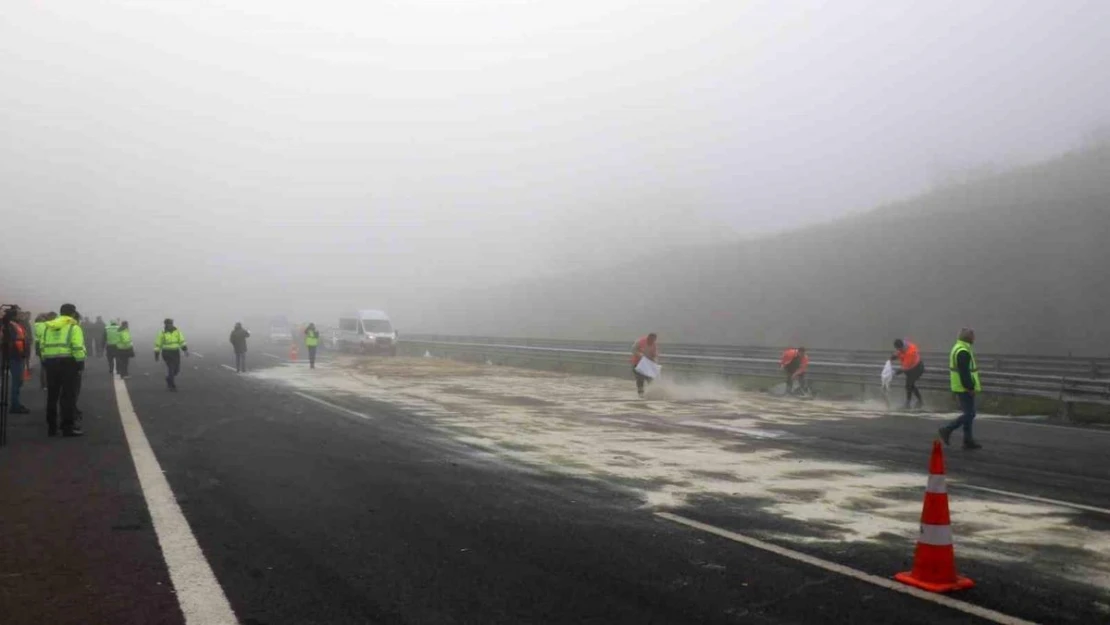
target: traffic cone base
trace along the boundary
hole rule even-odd
[[[930,473],[922,510],[920,533],[915,551],[912,571],[899,573],[893,577],[898,581],[931,592],[941,593],[967,589],[974,586],[973,580],[958,575],[956,569],[945,477],[943,454],[940,441],[934,441],[930,465]]]

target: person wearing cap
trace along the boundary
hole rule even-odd
[[[896,339],[893,344],[896,350],[891,359],[896,360],[901,364],[895,375],[906,375],[906,396],[904,408],[909,410],[912,406],[911,399],[916,399],[916,408],[920,409],[923,405],[923,398],[916,384],[925,372],[925,367],[917,345],[908,340]]]
[[[46,323],[41,350],[43,360],[47,373],[47,403],[46,414],[49,436],[58,436],[58,416],[60,403],[62,436],[70,437],[84,435],[77,418],[76,402],[80,387],[80,377],[87,356],[84,333],[79,322],[80,316],[73,304],[63,304],[58,317]]]
[[[173,319],[167,318],[164,322],[164,329],[158,333],[155,342],[155,360],[158,361],[160,356],[165,363],[167,368],[166,384],[169,391],[177,392],[175,380],[180,371],[180,360],[182,351],[188,356],[188,349],[183,334],[174,324]]]

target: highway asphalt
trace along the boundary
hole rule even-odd
[[[335,623],[987,623],[1110,623],[1110,594],[1103,581],[1078,579],[1067,563],[1091,558],[1091,550],[1023,540],[1009,560],[959,556],[961,571],[975,578],[978,587],[957,596],[962,606],[945,605],[874,583],[910,566],[913,544],[903,536],[848,542],[795,540],[792,536],[821,536],[827,528],[777,516],[749,497],[698,496],[669,507],[652,507],[626,483],[526,463],[467,442],[405,404],[368,394],[316,393],[263,376],[235,374],[232,355],[221,345],[196,344],[173,394],[164,388],[162,367],[145,354],[134,362],[125,393],[177,505],[151,497],[150,475],[140,479],[133,432],[125,432],[127,410],[102,361],[89,361],[81,403],[88,434],[82,439],[46,439],[41,393],[25,391],[33,415],[13,415],[8,447],[0,449],[0,618],[3,625],[89,623],[206,623],[166,565],[182,549],[171,530],[190,535],[203,555],[193,565],[211,572],[239,623],[255,625]],[[1078,506],[1067,519],[1030,506],[1028,515],[1043,514],[1046,533],[1074,528],[1081,541],[1110,536],[1110,466],[1104,461],[1110,433],[986,419],[978,427],[985,449],[973,454],[952,448],[947,455],[952,495],[1038,505],[1036,497]],[[937,421],[914,415],[778,423],[772,437],[753,439],[658,417],[666,401],[628,421],[645,432],[705,435],[788,457],[803,469],[807,462],[863,462],[878,472],[918,472],[923,491],[929,443]],[[252,366],[270,370],[308,366],[284,362],[284,350],[252,347]],[[790,550],[786,555],[727,537],[728,532]],[[178,507],[187,524],[174,530],[171,512]],[[663,512],[706,525],[712,532],[659,514]],[[803,560],[807,555],[835,565],[831,570]],[[786,496],[768,488],[767,501]]]

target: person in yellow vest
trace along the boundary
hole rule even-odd
[[[978,368],[972,345],[976,339],[973,329],[965,328],[960,331],[949,358],[950,384],[951,390],[957,397],[963,414],[937,431],[946,446],[950,443],[951,434],[957,429],[964,428],[964,449],[980,449],[981,445],[973,437],[973,422],[976,416],[976,396],[981,390]]]
[[[309,323],[304,331],[305,341],[305,345],[308,352],[310,364],[310,368],[314,369],[315,367],[316,354],[319,343],[319,333],[314,323]]]
[[[35,344],[35,352],[40,364],[39,371],[39,378],[41,390],[45,392],[47,389],[47,383],[46,370],[43,361],[41,350],[41,345],[46,329],[47,322],[54,320],[57,314],[52,311],[47,313],[41,313],[36,316],[33,333]]]
[[[104,347],[109,369],[110,375],[114,374],[116,369],[117,345],[119,338],[119,326],[118,321],[113,319],[109,321],[100,340]]]
[[[129,379],[129,361],[134,355],[133,343],[128,323],[125,319],[119,326],[115,344],[115,350],[116,370],[123,380]]]
[[[80,386],[80,377],[87,356],[84,333],[79,322],[80,316],[73,304],[63,304],[56,319],[47,322],[44,330],[41,353],[47,373],[48,386],[46,415],[48,428],[48,436],[58,436],[59,402],[61,415],[61,432],[64,437],[76,437],[84,434],[77,419],[76,401]]]
[[[180,330],[176,328],[172,319],[166,318],[164,322],[164,329],[158,333],[155,343],[155,360],[158,361],[160,356],[165,363],[167,368],[166,384],[169,391],[177,392],[175,380],[180,371],[181,352],[188,356],[188,349],[183,335]]]

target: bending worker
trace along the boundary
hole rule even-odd
[[[916,407],[920,409],[923,405],[923,398],[916,385],[924,373],[925,367],[916,344],[904,339],[895,339],[894,344],[896,351],[892,358],[897,358],[901,366],[895,375],[906,375],[906,392],[905,409],[911,409],[911,398],[916,398]]]
[[[631,362],[636,382],[638,396],[643,397],[645,393],[645,383],[650,383],[652,378],[642,375],[636,368],[642,358],[646,357],[654,362],[658,363],[658,356],[657,333],[649,333],[648,335],[641,337],[634,343],[632,353]]]
[[[796,380],[798,383],[798,394],[804,394],[808,388],[805,377],[808,368],[809,360],[804,347],[789,348],[784,351],[780,359],[780,368],[786,373],[786,394],[789,395],[793,394],[793,385]]]
[[[314,323],[309,323],[304,331],[305,341],[305,345],[308,352],[310,364],[310,368],[314,369],[315,367],[316,354],[319,343],[319,334]]]
[[[164,329],[158,333],[155,343],[155,360],[158,361],[161,356],[167,367],[166,381],[168,390],[175,392],[177,391],[175,380],[180,371],[181,352],[188,354],[188,349],[183,335],[180,330],[176,328],[172,319],[166,318],[164,322]]]
[[[945,444],[949,445],[951,434],[962,426],[964,430],[964,449],[972,450],[982,448],[973,438],[973,422],[976,416],[975,395],[981,391],[981,387],[976,360],[972,346],[975,340],[975,334],[973,330],[964,327],[960,332],[950,355],[949,363],[951,391],[957,395],[962,415],[938,430],[938,434]]]

